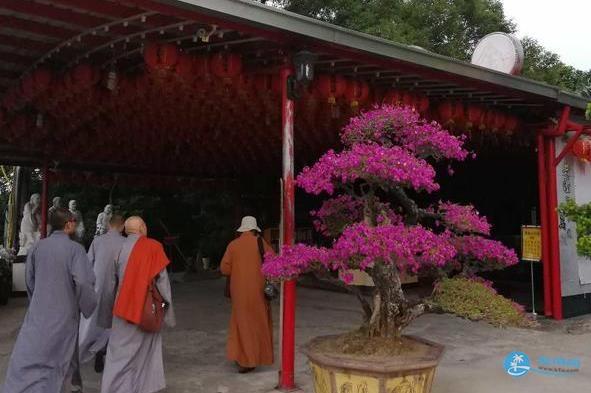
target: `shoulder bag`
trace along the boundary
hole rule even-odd
[[[157,276],[150,283],[148,288],[140,322],[138,326],[142,331],[150,333],[156,333],[161,330],[165,312],[168,306],[167,302],[165,302],[156,285]]]

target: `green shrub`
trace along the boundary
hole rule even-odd
[[[438,283],[431,300],[433,305],[444,312],[454,314],[468,319],[477,321],[482,320],[499,327],[533,327],[537,324],[528,318],[522,306],[498,294],[492,287],[490,282],[475,278],[456,277],[454,278],[445,278]]]

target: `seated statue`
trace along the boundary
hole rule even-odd
[[[30,201],[25,204],[23,211],[23,217],[20,224],[19,241],[19,250],[18,255],[20,256],[27,255],[28,251],[33,244],[40,239],[40,226],[41,222],[40,199],[40,195],[36,193],[31,195]]]
[[[113,212],[113,208],[111,204],[107,204],[102,212],[97,216],[95,237],[105,234],[108,230],[109,226],[109,222],[112,216]]]

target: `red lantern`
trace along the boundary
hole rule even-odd
[[[323,99],[324,99],[330,104],[335,106],[337,99],[341,97],[345,92],[347,88],[347,81],[343,77],[336,75],[328,75],[324,74],[318,76],[316,85],[319,93]]]
[[[34,81],[37,91],[41,92],[49,88],[52,82],[53,78],[51,71],[43,68],[39,68],[32,73],[32,77]]]
[[[508,116],[505,125],[505,129],[509,135],[513,134],[513,133],[517,128],[519,124],[519,120],[516,116],[510,115],[512,116]]]
[[[168,44],[150,43],[145,46],[143,56],[144,54],[144,61],[150,70],[163,71],[172,70],[179,60],[179,53],[178,49],[175,45],[167,43]]]
[[[494,129],[496,112],[492,109],[489,109],[485,112],[484,117],[484,123],[482,128],[490,129],[490,130]]]
[[[477,127],[481,125],[482,124],[483,110],[480,106],[472,104],[470,104],[467,109],[467,122],[466,126],[469,128],[476,126]]]
[[[345,96],[347,100],[350,104],[353,109],[358,109],[360,102],[366,101],[369,96],[369,86],[366,81],[354,80],[347,80],[347,85],[345,91]]]
[[[449,101],[444,101],[439,104],[437,108],[437,112],[439,116],[439,118],[442,123],[446,123],[452,120],[454,112],[454,108],[451,102]]]
[[[505,125],[507,117],[504,113],[499,111],[495,111],[495,114],[493,120],[493,128],[494,130],[498,130],[502,129]]]
[[[218,77],[223,79],[227,83],[231,83],[231,79],[237,77],[241,73],[242,69],[242,60],[240,55],[234,53],[224,52],[219,52],[213,55],[209,60],[211,69],[214,75]]]
[[[425,95],[420,95],[417,100],[416,107],[417,105],[417,109],[421,114],[425,114],[429,108],[430,103],[429,98]]]
[[[460,101],[455,101],[453,104],[453,119],[455,123],[463,123],[465,120],[465,115],[464,106],[462,102]]]
[[[88,64],[79,64],[66,74],[65,80],[65,84],[67,89],[74,93],[78,93],[93,86],[100,81],[100,73],[92,66]]]
[[[191,56],[184,54],[180,54],[177,63],[175,67],[175,71],[178,76],[184,80],[190,80],[194,75],[194,60]]]
[[[383,103],[389,105],[397,106],[401,104],[402,100],[402,92],[398,90],[391,90],[386,93],[386,94],[383,100]]]
[[[587,139],[578,139],[573,145],[572,150],[573,154],[578,158],[582,160],[588,160],[590,155],[591,155],[591,142]]]
[[[408,107],[415,108],[415,104],[416,98],[414,94],[412,92],[408,91],[404,91],[402,94],[401,100],[403,105]]]

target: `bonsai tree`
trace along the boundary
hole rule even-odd
[[[499,242],[486,238],[490,233],[490,224],[471,206],[463,206],[447,202],[440,202],[434,205],[421,206],[416,200],[420,193],[433,193],[439,189],[433,164],[443,161],[464,161],[470,153],[463,147],[464,137],[453,136],[439,124],[421,119],[418,113],[409,107],[381,106],[351,119],[341,132],[342,152],[329,150],[313,166],[304,168],[297,178],[297,185],[309,193],[329,195],[318,211],[311,212],[316,230],[333,239],[331,248],[300,245],[285,246],[279,256],[266,255],[263,270],[266,276],[273,279],[289,279],[310,271],[337,272],[340,280],[347,285],[354,279],[351,270],[357,269],[369,273],[375,285],[372,302],[359,295],[365,315],[364,331],[370,337],[400,337],[403,329],[413,320],[426,311],[427,306],[423,300],[411,301],[406,297],[401,284],[402,272],[415,274],[427,271],[470,276],[478,271],[505,267],[517,263],[517,255]]]

